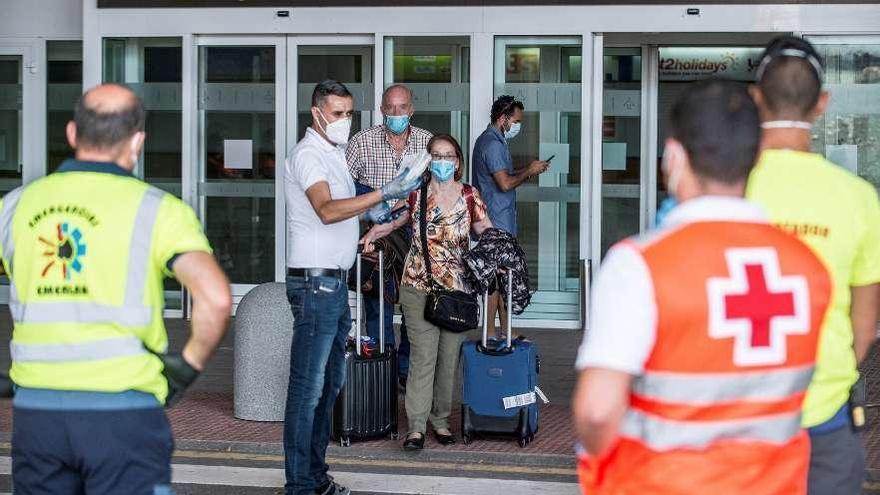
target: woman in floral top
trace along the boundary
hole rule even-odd
[[[371,250],[373,241],[410,221],[413,232],[411,247],[405,263],[404,274],[401,284],[400,303],[405,317],[411,345],[410,365],[405,402],[410,431],[403,444],[404,450],[418,450],[423,449],[428,420],[438,441],[442,445],[455,444],[455,438],[450,430],[449,417],[451,412],[453,388],[460,347],[467,333],[454,333],[440,328],[425,320],[424,311],[430,284],[425,267],[419,223],[420,215],[420,191],[416,191],[408,197],[409,210],[394,222],[374,226],[363,239],[367,251]],[[433,137],[426,147],[432,158],[427,200],[427,228],[428,246],[434,283],[444,289],[473,292],[465,277],[466,269],[461,255],[469,248],[470,233],[480,234],[492,226],[487,214],[485,205],[476,189],[460,182],[463,164],[463,155],[460,146],[452,136],[440,134]]]

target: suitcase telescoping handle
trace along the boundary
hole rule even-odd
[[[512,276],[513,272],[512,268],[507,270],[508,280],[508,287],[506,309],[508,313],[507,338],[507,349],[511,351],[512,345],[512,289],[513,281]],[[484,294],[482,340],[482,348],[488,351],[488,322],[490,317],[488,310],[488,289]],[[491,316],[494,320],[494,315]]]
[[[361,335],[362,337],[362,287],[361,283],[362,273],[361,267],[362,251],[360,246],[357,253],[356,266],[356,352],[357,356],[361,356],[362,352]],[[385,353],[384,324],[384,272],[383,251],[378,249],[379,273],[379,330],[380,354]]]

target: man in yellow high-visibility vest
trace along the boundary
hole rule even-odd
[[[73,120],[67,126],[67,137],[76,154],[53,174],[7,193],[0,204],[0,241],[4,268],[10,277],[10,310],[14,321],[11,378],[16,385],[12,447],[14,492],[25,494],[141,494],[170,493],[170,460],[174,441],[162,406],[195,380],[225,332],[231,305],[229,283],[211,255],[211,248],[192,209],[173,196],[151,186],[131,175],[144,144],[144,108],[133,92],[123,86],[108,84],[88,90],[78,102]],[[165,276],[176,277],[193,295],[192,334],[180,355],[167,354],[167,336],[163,322],[163,280]]]

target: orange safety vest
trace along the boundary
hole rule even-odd
[[[584,494],[707,494],[788,495],[805,493],[809,458],[809,438],[800,426],[802,402],[814,369],[820,328],[832,293],[829,274],[819,259],[796,238],[763,223],[701,221],[669,229],[648,240],[625,240],[645,259],[653,284],[657,309],[656,341],[642,374],[633,380],[630,405],[621,423],[619,439],[609,451],[598,458],[579,456],[579,474]]]

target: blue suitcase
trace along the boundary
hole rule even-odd
[[[483,310],[483,340],[465,342],[462,346],[463,385],[462,396],[462,436],[465,444],[483,434],[513,436],[517,438],[520,447],[524,447],[532,441],[538,429],[539,413],[536,391],[538,384],[539,362],[536,346],[531,342],[523,339],[511,340],[511,329],[508,328],[507,340],[487,339],[487,312]],[[508,309],[510,305],[511,296],[508,292]]]

